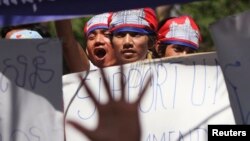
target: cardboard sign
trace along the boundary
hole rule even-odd
[[[216,53],[207,53],[205,54],[199,54],[183,57],[165,59],[142,62],[124,65],[125,69],[122,75],[126,82],[126,97],[128,101],[132,101],[137,98],[139,92],[145,84],[145,79],[152,74],[153,78],[150,84],[147,92],[139,107],[140,118],[142,126],[142,141],[154,141],[158,140],[165,141],[175,141],[179,140],[198,141],[207,141],[207,124],[235,124],[235,123],[224,79],[217,58]],[[74,120],[90,129],[94,129],[97,125],[97,110],[87,94],[85,89],[80,86],[79,73],[66,75],[63,78],[63,91],[66,120]],[[97,98],[101,102],[106,102],[107,99],[102,78],[98,70],[89,72],[88,76],[86,72],[80,73],[95,93]],[[121,72],[119,66],[113,66],[105,69],[110,87],[114,98],[119,98],[121,91],[119,80]],[[70,126],[66,125],[66,140],[83,141],[88,140],[83,134]]]
[[[8,141],[12,140],[19,141],[42,140],[50,141],[63,140],[63,120],[62,89],[61,78],[62,72],[61,65],[62,67],[61,45],[58,39],[41,39],[37,40],[24,39],[20,40],[0,40],[0,119],[0,141]]]

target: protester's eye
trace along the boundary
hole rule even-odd
[[[110,37],[111,33],[109,31],[105,31],[104,34],[105,37]]]
[[[142,36],[142,34],[137,32],[130,32],[130,34],[129,32],[130,36],[134,37],[138,37]]]
[[[89,34],[88,39],[88,40],[92,40],[96,37],[95,36],[94,34]]]
[[[179,45],[175,46],[174,47],[175,52],[183,52],[185,48],[181,46],[177,46]]]
[[[113,35],[118,38],[121,38],[126,36],[126,33],[120,32],[116,33]]]

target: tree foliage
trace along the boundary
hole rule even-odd
[[[178,11],[179,14],[182,15],[188,14],[193,17],[199,26],[200,26],[201,32],[203,39],[201,45],[201,51],[211,51],[215,49],[214,46],[212,39],[210,35],[209,28],[210,25],[218,20],[228,16],[243,12],[250,9],[250,0],[202,0],[204,1],[199,1],[185,4],[181,5],[180,9]]]
[[[84,33],[84,29],[85,23],[92,17],[84,17],[86,18],[74,19],[72,21],[73,31],[77,40],[81,43],[84,48],[85,48],[85,43],[86,45],[85,40]]]

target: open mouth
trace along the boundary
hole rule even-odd
[[[107,53],[105,49],[103,48],[96,48],[94,51],[95,56],[99,58],[99,59],[103,58],[106,54]]]

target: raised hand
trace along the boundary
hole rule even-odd
[[[131,103],[125,100],[125,86],[123,77],[121,76],[120,80],[120,84],[122,88],[121,93],[121,97],[119,100],[115,100],[112,96],[111,91],[106,78],[105,73],[103,69],[101,69],[101,74],[104,80],[105,89],[107,93],[108,97],[108,102],[102,105],[95,97],[92,91],[86,82],[81,77],[83,84],[91,99],[94,103],[96,105],[99,116],[98,124],[96,130],[90,130],[84,127],[73,121],[68,121],[68,123],[72,125],[83,133],[92,141],[140,141],[141,137],[141,128],[139,118],[138,106],[144,95],[147,89],[151,79],[151,77],[147,80],[145,86],[139,94],[138,98],[135,102]],[[121,66],[121,75],[123,73],[123,67]]]

